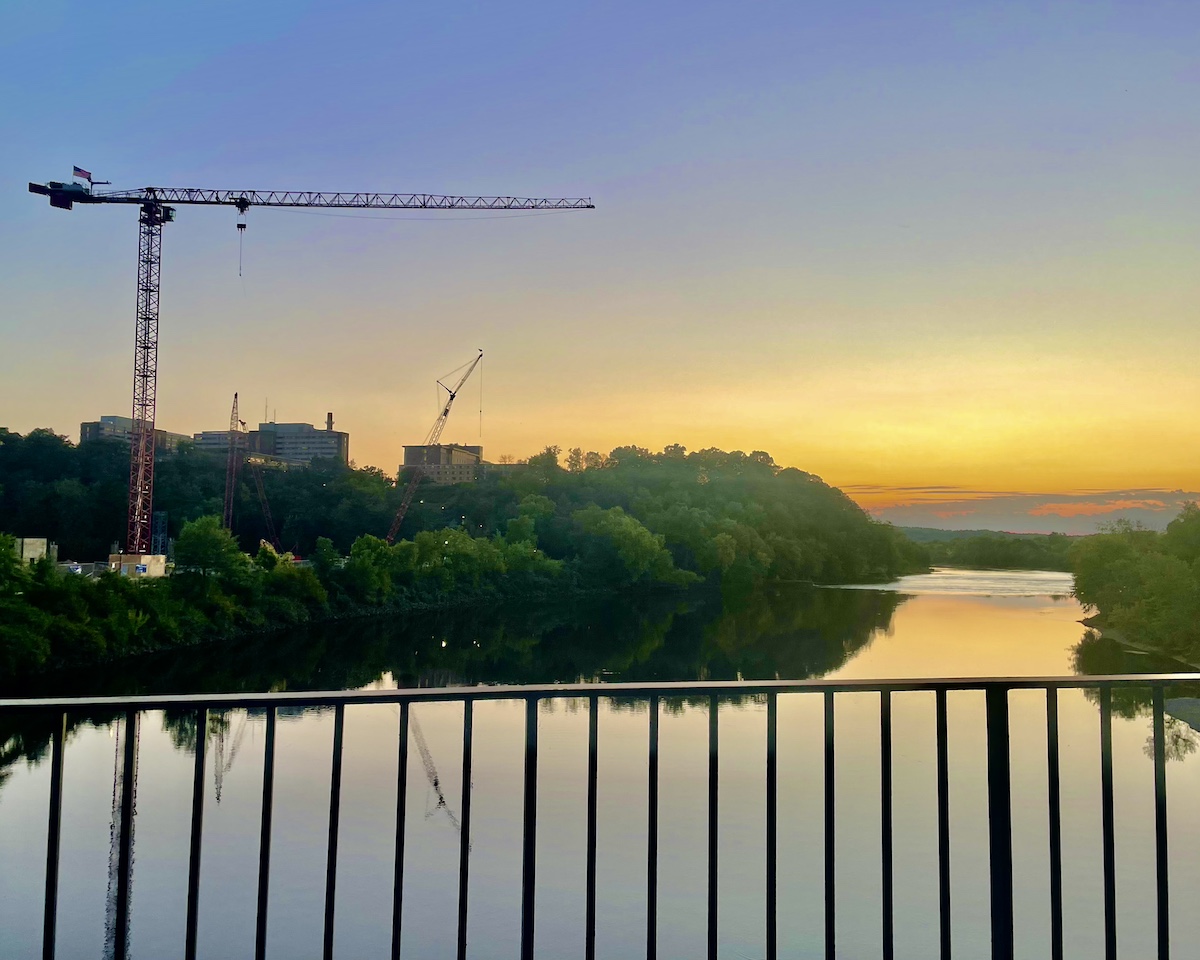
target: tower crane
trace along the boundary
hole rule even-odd
[[[535,211],[594,209],[590,198],[539,198],[458,196],[415,193],[338,193],[291,191],[229,190],[159,187],[97,191],[91,173],[75,167],[75,177],[88,183],[64,182],[28,183],[29,192],[47,197],[52,207],[70,211],[75,204],[125,204],[139,208],[139,240],[130,469],[126,553],[147,554],[150,549],[154,472],[154,435],[156,400],[162,226],[175,220],[175,205],[213,205],[234,207],[242,218],[250,207],[323,208],[464,211],[528,210]],[[244,230],[245,222],[238,220],[239,233]]]
[[[462,387],[483,358],[483,350],[479,348],[478,354],[466,367],[466,371],[452,388],[438,380],[438,386],[446,390],[448,395],[443,408],[430,430],[424,442],[426,448],[439,442],[454,401]],[[413,471],[399,507],[386,538],[388,545],[393,543],[414,497],[417,488],[425,473],[422,464],[418,464]]]

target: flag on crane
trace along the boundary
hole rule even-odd
[[[87,180],[90,184],[92,181],[92,177],[91,173],[77,166],[73,166],[73,177]]]

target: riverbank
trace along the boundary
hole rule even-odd
[[[1105,625],[1101,614],[1080,619],[1081,624],[1095,632],[1098,638],[1115,644],[1136,654],[1156,657],[1176,663],[1200,673],[1200,657],[1189,659],[1153,646],[1133,640],[1122,631]]]

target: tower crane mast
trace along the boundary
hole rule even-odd
[[[76,204],[121,204],[139,207],[138,285],[128,509],[126,552],[132,554],[149,553],[154,479],[154,452],[162,226],[175,220],[175,205],[214,205],[234,207],[241,216],[251,207],[329,208],[464,211],[530,210],[535,211],[594,209],[590,198],[483,197],[413,193],[339,193],[292,191],[224,190],[162,187],[96,191],[90,174],[76,168],[75,174],[89,184],[56,182],[28,183],[29,192],[47,197],[52,207],[69,210]]]
[[[453,388],[446,385],[441,380],[437,381],[438,385],[447,391],[448,395],[443,408],[426,437],[424,444],[426,448],[439,442],[456,396],[483,358],[483,350],[479,349],[477,356],[468,364],[467,368]],[[414,497],[416,490],[424,476],[423,466],[418,464],[413,471],[396,514],[386,538],[388,545],[393,543]]]

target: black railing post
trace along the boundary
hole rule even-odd
[[[659,736],[659,697],[651,696],[649,706],[648,760],[647,884],[646,960],[655,960],[657,944],[657,912],[659,779],[658,758]]]
[[[526,746],[525,751],[522,886],[521,960],[533,960],[535,944],[536,828],[537,800],[538,697],[532,696],[525,699],[525,720]]]
[[[777,695],[771,692],[767,695],[766,742],[766,954],[767,960],[777,960],[777,854],[778,850],[777,827],[777,775],[778,769],[777,746]]]
[[[892,705],[890,692],[885,690],[881,692],[880,715],[881,840],[881,894],[882,908],[881,927],[883,960],[894,960],[894,910],[893,817],[892,778],[893,774],[892,753]]]
[[[1112,692],[1110,686],[1101,686],[1100,693],[1101,794],[1105,931],[1105,960],[1117,960],[1116,912],[1114,796],[1112,756],[1112,723],[1111,708]]]
[[[599,701],[597,696],[591,695],[589,701],[588,793],[587,798],[587,830],[586,901],[585,960],[595,960],[597,835],[598,781],[598,717]]]
[[[825,953],[827,960],[836,960],[836,842],[835,815],[836,811],[835,768],[835,721],[834,692],[827,689],[824,693],[824,722],[825,740],[824,763],[824,831],[825,853]]]
[[[718,866],[719,846],[718,835],[719,813],[719,744],[718,740],[719,726],[719,703],[717,695],[712,695],[709,701],[709,782],[708,837],[708,960],[718,960],[718,889],[719,877]]]
[[[329,808],[323,954],[324,960],[332,960],[333,952],[336,893],[337,856],[340,816],[340,802],[344,731],[344,703],[338,703],[335,708],[331,769],[330,802]]]
[[[46,858],[43,935],[43,960],[54,960],[56,949],[56,929],[58,886],[60,855],[63,769],[68,715],[64,712],[60,716],[53,731],[51,741],[51,765]]]
[[[405,830],[407,787],[409,701],[401,701],[399,711],[397,786],[392,923],[392,941],[391,960],[399,960],[402,930]]]
[[[122,794],[120,816],[120,832],[114,934],[114,959],[121,960],[127,959],[129,943],[133,847],[134,813],[138,750],[138,711],[132,710],[125,714],[125,737],[122,773]]]
[[[185,960],[195,960],[197,947],[199,891],[201,864],[204,803],[204,782],[206,755],[208,710],[202,708],[197,714],[197,731],[193,773],[192,814],[190,842],[188,892],[185,937]]]
[[[1049,842],[1051,950],[1051,960],[1063,960],[1062,844],[1061,839],[1061,806],[1058,707],[1058,690],[1049,686],[1046,691],[1047,725],[1048,838]]]
[[[271,833],[273,806],[273,791],[276,726],[276,711],[274,707],[269,707],[266,714],[266,732],[264,749],[262,797],[260,827],[260,846],[256,922],[255,954],[256,960],[264,960],[266,952],[269,886]]]
[[[461,807],[460,853],[458,903],[458,931],[457,952],[458,960],[465,960],[467,951],[469,872],[471,805],[471,780],[473,729],[473,701],[464,700],[463,725]]]
[[[1164,689],[1160,684],[1152,688],[1155,796],[1157,909],[1157,946],[1159,960],[1169,960],[1170,947],[1169,881],[1168,864],[1168,816],[1166,792],[1165,752]]]
[[[938,689],[935,694],[938,820],[939,907],[939,939],[941,960],[950,960],[952,953],[952,902],[950,844],[947,693],[945,689]]]
[[[992,960],[1014,960],[1011,797],[1008,707],[1008,689],[1003,686],[989,686],[986,691],[986,716],[988,772],[988,799]]]

